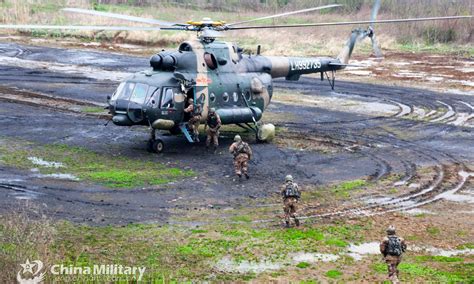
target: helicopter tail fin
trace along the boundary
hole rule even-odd
[[[363,31],[359,29],[357,29],[352,31],[351,35],[343,49],[337,57],[343,65],[344,64],[348,64],[349,60],[351,56],[356,43],[363,35]]]

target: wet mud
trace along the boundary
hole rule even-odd
[[[472,194],[472,188],[466,185],[474,175],[474,134],[474,97],[466,94],[439,93],[424,89],[389,86],[338,80],[334,92],[327,82],[305,77],[296,82],[281,80],[274,81],[276,103],[272,103],[267,111],[273,117],[292,117],[287,121],[283,119],[269,120],[282,130],[278,135],[280,140],[298,140],[302,144],[286,145],[280,143],[260,144],[250,141],[256,157],[250,164],[251,177],[250,181],[236,181],[233,175],[231,156],[227,152],[233,133],[223,133],[220,149],[216,155],[205,151],[204,144],[188,145],[182,137],[163,136],[166,146],[165,153],[157,155],[146,152],[147,129],[143,127],[122,128],[111,124],[104,126],[107,116],[102,113],[83,113],[81,106],[99,107],[104,105],[106,96],[112,93],[124,75],[143,69],[148,65],[147,59],[110,53],[27,46],[9,43],[0,43],[0,136],[10,141],[25,140],[40,144],[58,143],[83,147],[103,154],[141,159],[150,159],[156,162],[193,170],[197,176],[161,186],[130,189],[109,189],[81,181],[54,176],[42,177],[33,171],[0,166],[0,212],[14,211],[30,202],[40,205],[43,211],[54,218],[101,225],[137,222],[148,223],[180,223],[182,214],[205,211],[209,218],[195,223],[231,219],[222,209],[267,206],[275,212],[281,211],[280,204],[270,202],[285,175],[292,174],[302,187],[319,186],[356,179],[366,179],[376,185],[381,184],[378,190],[361,194],[358,199],[341,202],[335,206],[322,206],[317,203],[306,203],[302,213],[305,223],[324,218],[342,218],[377,215],[389,212],[409,210],[459,194]],[[277,97],[279,92],[304,94],[307,100],[313,98],[321,103],[289,103]],[[352,110],[359,102],[361,106],[382,107],[386,109]],[[262,216],[257,222],[274,222],[269,216]],[[351,108],[336,104],[350,99]],[[396,188],[399,193],[395,195],[387,194],[388,188]],[[321,102],[336,99],[329,108]],[[387,187],[386,179],[396,176]],[[321,152],[321,143],[329,150]],[[309,143],[317,146],[305,147]]]

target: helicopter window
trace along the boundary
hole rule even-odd
[[[238,100],[238,96],[236,92],[233,92],[233,98],[234,102],[237,102]]]
[[[135,86],[135,83],[126,83],[123,89],[118,95],[117,99],[129,100],[133,90]]]
[[[207,66],[212,70],[216,69],[217,67],[217,61],[215,57],[212,53],[205,52],[204,55],[204,60]]]
[[[150,105],[154,108],[156,108],[158,105],[160,92],[160,89],[152,86],[149,87],[147,98],[148,96],[148,105]]]
[[[229,96],[227,92],[226,91],[223,95],[223,98],[224,102],[228,102],[229,100]]]
[[[111,101],[115,101],[119,95],[120,95],[124,88],[125,84],[125,82],[122,82],[118,87],[112,96],[110,100]]]
[[[161,108],[172,108],[174,107],[173,96],[173,89],[171,88],[164,88],[161,105]]]
[[[213,102],[216,100],[216,97],[214,93],[211,93],[209,96],[210,101]]]
[[[139,104],[143,104],[145,101],[148,89],[148,85],[140,83],[137,83],[135,88],[134,89],[132,96],[130,100],[132,102],[138,103]]]

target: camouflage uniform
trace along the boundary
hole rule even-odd
[[[402,259],[402,253],[405,252],[407,246],[404,239],[399,237],[395,235],[395,230],[391,225],[387,230],[387,235],[380,244],[380,251],[384,257],[384,259],[387,265],[389,279],[396,284],[398,281],[398,277],[399,273],[398,266]],[[389,249],[390,237],[397,241],[400,245],[400,255],[390,254]]]
[[[206,123],[207,133],[206,143],[206,147],[209,147],[212,140],[213,146],[214,144],[214,149],[217,149],[218,145],[219,130],[221,126],[221,121],[220,116],[216,113],[214,109],[211,109],[208,116]]]
[[[281,189],[281,193],[283,200],[284,205],[285,221],[287,228],[290,224],[290,218],[294,219],[296,226],[299,226],[300,223],[297,217],[298,203],[300,196],[299,189],[297,184],[293,182],[293,179],[290,175],[286,177],[286,181],[284,185],[282,185]],[[287,188],[292,186],[295,190],[295,193],[290,196],[287,196]]]
[[[189,106],[183,110],[186,113],[190,113],[191,117],[188,122],[188,126],[192,133],[196,142],[199,142],[199,128],[201,117],[201,113],[199,112],[195,112],[194,104],[192,99],[190,99],[189,102]]]
[[[252,151],[250,147],[246,142],[242,141],[238,134],[234,139],[235,142],[229,147],[229,152],[234,155],[234,167],[236,175],[240,177],[244,174],[248,180],[249,177],[248,172],[248,162],[252,157]],[[239,148],[243,150],[239,151]]]

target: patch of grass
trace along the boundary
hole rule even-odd
[[[239,216],[234,216],[230,219],[233,221],[238,222],[250,223],[252,221],[251,217],[243,215]]]
[[[400,273],[402,281],[411,281],[415,280],[419,281],[422,280],[430,282],[443,283],[458,283],[465,282],[469,283],[474,280],[474,278],[471,273],[474,272],[474,265],[470,264],[458,264],[454,270],[455,271],[449,271],[441,270],[430,267],[425,264],[421,265],[413,263],[402,262],[399,266]],[[380,262],[372,264],[372,268],[374,272],[381,273],[387,273],[386,264]]]
[[[82,110],[80,111],[87,113],[100,113],[105,112],[104,108],[100,107],[85,107],[80,109]]]
[[[417,256],[414,258],[418,261],[423,262],[460,262],[465,260],[463,258],[455,257],[437,256],[425,255],[423,256]]]
[[[438,227],[434,226],[430,226],[426,228],[426,232],[433,236],[439,235],[440,233],[440,229]]]
[[[351,181],[347,181],[337,185],[332,188],[332,191],[337,197],[342,198],[349,198],[350,196],[350,192],[354,190],[358,189],[366,185],[367,185],[367,181],[363,180],[355,180]]]
[[[468,243],[464,244],[457,246],[457,249],[474,249],[474,243]]]
[[[306,262],[301,262],[297,264],[296,267],[302,269],[304,269],[310,267],[310,264]]]
[[[330,270],[325,273],[326,278],[327,277],[332,278],[336,279],[334,278],[339,278],[343,273],[338,270]]]
[[[330,238],[325,240],[325,244],[327,245],[340,247],[344,247],[348,246],[348,243],[342,240],[335,238]]]
[[[156,161],[131,158],[120,156],[112,156],[91,151],[81,147],[76,147],[60,144],[37,145],[24,141],[18,141],[9,144],[8,140],[0,139],[0,162],[4,165],[23,169],[38,168],[42,174],[61,173],[67,173],[72,174],[82,179],[94,182],[108,187],[117,188],[149,186],[164,184],[178,179],[193,176],[194,172],[166,166]],[[37,157],[47,161],[61,162],[65,167],[55,168],[50,168],[33,164],[28,157]]]

